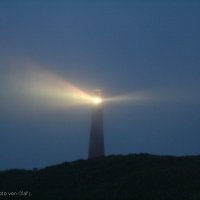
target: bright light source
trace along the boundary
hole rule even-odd
[[[95,96],[97,97],[93,97],[92,99],[93,103],[97,105],[102,103],[102,101],[103,101],[101,97]]]

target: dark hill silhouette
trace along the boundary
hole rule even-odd
[[[73,199],[88,200],[153,200],[200,200],[200,156],[187,156],[183,157],[163,156],[158,156],[146,154],[132,154],[127,156],[111,156],[88,160],[80,160],[73,162],[68,162],[58,165],[52,166],[39,170],[11,170],[0,172],[0,192],[8,192],[7,193],[7,197],[9,192],[29,191],[33,194],[30,198],[24,195],[19,197],[21,193],[17,193],[18,197],[15,195],[12,199],[60,200],[69,200]],[[0,199],[3,199],[2,194],[1,194]]]

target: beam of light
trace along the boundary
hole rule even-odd
[[[79,88],[73,84],[55,75],[48,72],[42,73],[40,71],[40,73],[37,79],[37,75],[32,77],[34,78],[29,80],[26,84],[27,85],[28,83],[28,87],[24,88],[25,93],[31,96],[41,100],[45,100],[47,104],[48,103],[54,104],[58,106],[66,106],[64,107],[71,106],[85,104],[89,104],[93,101],[93,97],[90,94]]]
[[[88,105],[99,105],[103,103],[110,103],[133,102],[141,102],[150,99],[150,95],[146,93],[136,93],[130,94],[111,97],[102,97],[101,90],[95,90],[92,92],[86,92],[86,90],[81,89],[75,85],[46,70],[33,66],[34,67],[25,68],[18,71],[14,73],[12,72],[9,78],[9,82],[4,85],[7,85],[9,90],[15,94],[12,98],[14,97],[16,102],[24,102],[29,108],[33,107],[38,108],[66,108],[70,108],[75,106]]]
[[[4,84],[5,85],[4,89],[9,95],[9,101],[13,101],[9,104],[18,103],[22,103],[25,110],[25,106],[31,108],[31,107],[42,108],[50,107],[51,108],[68,108],[80,105],[87,105],[85,104],[92,105],[94,97],[90,94],[84,90],[52,73],[46,70],[40,68],[34,67],[30,67],[28,68],[24,68],[18,71],[11,71],[7,77],[7,79]]]
[[[126,94],[117,96],[109,97],[104,99],[104,102],[109,103],[124,103],[122,102],[126,103],[128,102],[132,103],[136,103],[140,102],[149,101],[153,100],[155,97],[154,95],[149,92],[136,92],[134,93]]]

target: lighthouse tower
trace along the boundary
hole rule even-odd
[[[95,93],[96,96],[94,98],[92,110],[91,125],[90,133],[89,150],[88,155],[88,159],[99,157],[103,157],[104,155],[104,140],[103,121],[103,109],[102,94],[101,90],[96,90]]]

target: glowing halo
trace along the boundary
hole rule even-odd
[[[103,100],[102,99],[101,97],[96,96],[92,98],[92,100],[93,104],[97,105],[101,104]]]

